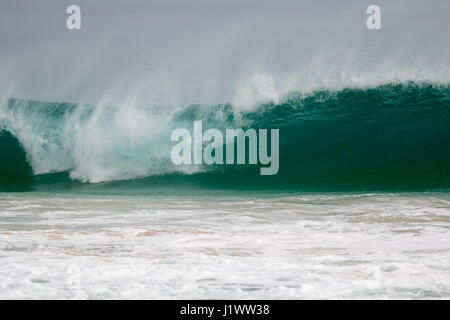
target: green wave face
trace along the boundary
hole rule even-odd
[[[270,103],[262,104],[255,111],[238,114],[230,104],[212,106],[192,105],[162,113],[160,108],[141,107],[125,110],[119,107],[104,107],[63,103],[46,103],[11,99],[0,108],[0,124],[3,132],[0,138],[1,157],[0,162],[0,189],[4,191],[29,190],[57,190],[116,193],[154,193],[177,190],[188,193],[194,190],[294,190],[317,191],[446,189],[450,187],[450,85],[411,82],[384,85],[365,89],[350,88],[339,91],[317,91],[309,94],[291,93],[280,104]],[[174,128],[191,128],[194,120],[203,120],[204,128],[278,128],[280,132],[280,170],[275,176],[260,176],[258,166],[235,165],[199,166],[192,170],[181,169],[170,162],[170,150],[174,144],[169,139]],[[134,113],[136,118],[127,118]]]
[[[0,171],[0,188],[4,187],[8,190],[19,190],[23,189],[23,185],[28,181],[32,171],[26,159],[26,154],[16,138],[6,131],[2,131],[0,134],[1,160]]]

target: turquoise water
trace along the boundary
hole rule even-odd
[[[174,107],[89,105],[8,99],[0,107],[0,298],[179,298],[290,299],[309,298],[450,298],[450,85],[404,82],[365,88],[349,88],[338,91],[325,90],[308,93],[291,93],[278,103],[268,102],[246,112],[238,112],[232,104],[178,106]],[[276,176],[260,176],[258,166],[242,165],[216,166],[174,166],[170,160],[172,129],[191,128],[194,120],[202,120],[205,128],[280,128],[280,170]]]
[[[389,84],[368,88],[351,88],[338,91],[322,90],[307,94],[289,93],[280,103],[264,103],[250,112],[236,112],[232,105],[190,105],[178,107],[138,106],[100,106],[42,102],[10,99],[0,107],[0,143],[2,151],[0,170],[0,191],[34,191],[138,194],[179,193],[196,193],[206,190],[288,192],[299,191],[419,191],[450,188],[450,85],[408,82]],[[260,176],[257,165],[175,166],[170,161],[171,142],[170,135],[174,128],[187,128],[192,130],[194,120],[202,120],[205,128],[280,128],[280,170],[276,176]]]

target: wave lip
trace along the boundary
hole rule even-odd
[[[0,144],[3,153],[0,178],[1,184],[12,184],[27,178],[34,189],[58,181],[57,185],[87,186],[76,181],[96,182],[105,187],[146,188],[187,185],[210,189],[300,189],[304,190],[388,189],[450,188],[450,85],[426,83],[404,82],[365,88],[349,88],[337,91],[323,90],[310,93],[292,92],[279,101],[260,104],[254,111],[241,113],[236,118],[236,110],[229,104],[209,106],[191,105],[180,108],[162,108],[139,106],[101,106],[40,102],[11,99],[0,107],[0,124],[3,129]],[[257,166],[200,166],[189,168],[177,167],[170,162],[170,135],[173,129],[193,126],[193,120],[202,120],[205,128],[280,128],[280,170],[276,176],[260,177]]]

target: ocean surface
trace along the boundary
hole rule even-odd
[[[261,103],[247,112],[230,104],[177,106],[113,105],[94,105],[63,102],[44,102],[9,98],[0,102],[0,298],[174,298],[178,299],[207,298],[297,299],[308,298],[450,298],[450,88],[448,84],[410,81],[388,83],[371,87],[313,91],[308,93],[292,92],[278,101]],[[192,128],[194,120],[202,120],[204,128],[276,128],[280,130],[280,169],[276,176],[260,176],[257,165],[176,166],[170,161],[171,133],[176,128]]]

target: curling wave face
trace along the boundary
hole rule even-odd
[[[250,111],[238,111],[230,104],[173,107],[125,105],[118,106],[44,102],[10,99],[0,105],[0,147],[2,154],[0,161],[0,187],[2,191],[19,190],[44,190],[48,188],[75,190],[118,190],[123,189],[156,190],[165,186],[184,187],[188,186],[203,189],[283,189],[320,190],[419,189],[450,188],[450,85],[421,82],[402,82],[364,88],[349,88],[337,91],[320,90],[310,93],[292,92],[276,102],[269,101]],[[214,166],[174,166],[170,160],[170,152],[173,145],[169,137],[175,128],[190,128],[195,120],[202,120],[205,128],[280,128],[280,170],[276,176],[259,176],[257,166],[228,165]]]

